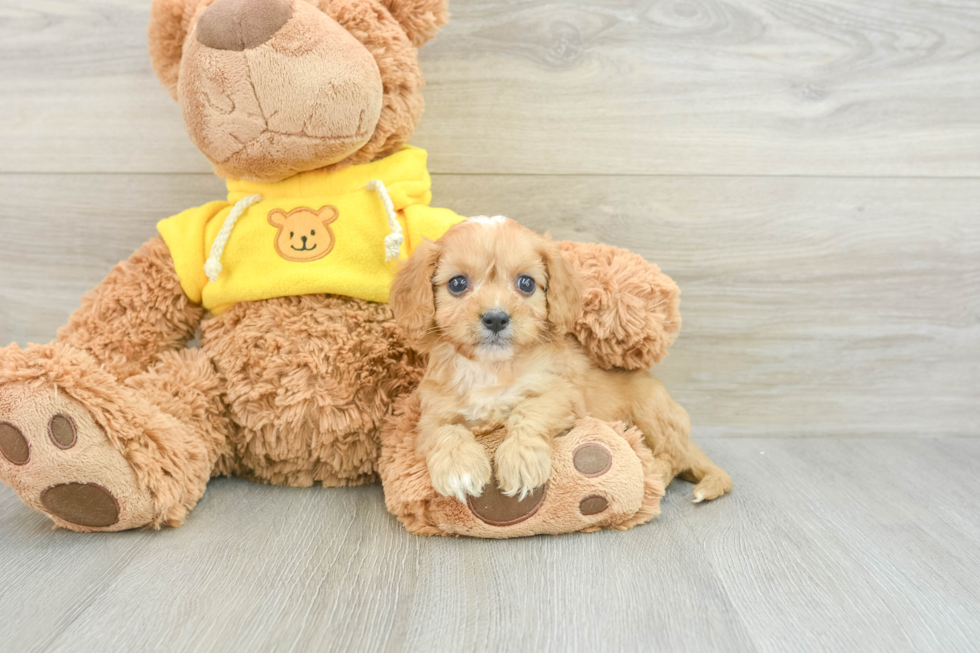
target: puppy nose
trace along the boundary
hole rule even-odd
[[[486,328],[495,333],[497,333],[503,330],[509,325],[510,317],[506,312],[500,311],[484,313],[481,317],[482,323]]]
[[[197,24],[197,39],[203,45],[220,50],[241,51],[259,46],[271,39],[292,16],[292,8],[286,0],[218,0],[207,8],[201,15]]]

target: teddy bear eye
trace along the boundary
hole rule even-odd
[[[536,288],[536,283],[534,279],[526,275],[523,275],[518,278],[517,285],[519,290],[523,293],[528,295],[533,294]]]
[[[311,230],[311,236],[315,236],[316,233],[315,230]]]
[[[451,278],[448,284],[448,290],[453,295],[459,295],[466,291],[468,285],[467,278],[462,275]]]
[[[293,238],[294,236],[294,232],[291,231],[290,234],[290,238]]]

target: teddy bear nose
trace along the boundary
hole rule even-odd
[[[291,17],[293,12],[288,0],[217,0],[202,13],[196,27],[198,41],[205,46],[221,50],[240,51],[257,47],[268,41]]]

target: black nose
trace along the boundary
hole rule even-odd
[[[481,318],[483,324],[486,328],[495,333],[498,333],[503,330],[509,325],[510,317],[506,312],[500,311],[484,313]]]
[[[302,236],[301,238],[303,242],[304,246],[305,246],[307,240],[307,236]]]

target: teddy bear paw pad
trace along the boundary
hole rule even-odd
[[[577,447],[573,453],[573,464],[575,468],[579,473],[588,478],[594,478],[600,476],[608,471],[612,464],[612,456],[608,450],[600,444],[594,443],[586,443]]]
[[[468,496],[467,501],[468,507],[475,516],[485,523],[492,526],[506,526],[519,523],[532,517],[539,509],[545,500],[547,491],[547,484],[535,488],[532,492],[522,499],[517,496],[508,496],[501,491],[494,473],[479,497]]]
[[[100,485],[92,483],[63,483],[48,488],[41,493],[41,502],[49,513],[76,525],[88,527],[109,527],[118,523],[120,514],[118,502],[108,490]]]
[[[132,468],[85,407],[71,398],[50,388],[16,384],[5,386],[0,393],[0,480],[11,486],[28,506],[46,514],[59,526],[78,531],[121,530],[145,525],[152,520],[152,501],[149,491],[141,487]]]

